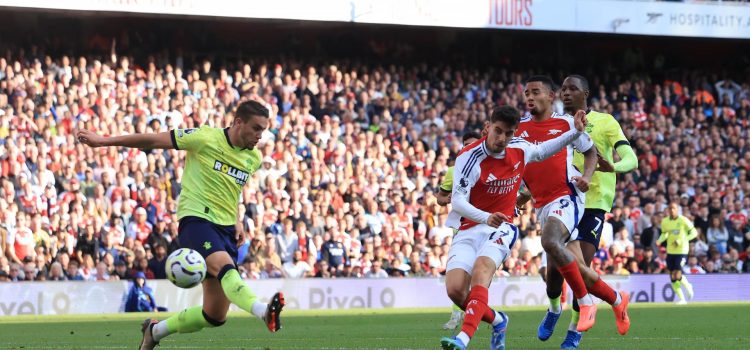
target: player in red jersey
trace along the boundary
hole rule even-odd
[[[619,294],[601,280],[596,272],[577,261],[576,255],[566,248],[566,242],[575,240],[576,228],[583,215],[585,196],[598,161],[593,141],[587,135],[543,162],[529,166],[524,176],[524,182],[535,200],[534,206],[542,226],[542,244],[547,255],[547,293],[550,300],[550,307],[538,329],[538,339],[545,341],[552,335],[556,323],[562,311],[560,307],[561,284],[553,280],[553,276],[564,277],[570,286],[580,307],[580,318],[577,324],[577,331],[581,332],[590,329],[595,323],[596,306],[588,293],[607,301],[611,295]],[[527,80],[525,90],[526,101],[532,117],[523,118],[515,135],[533,143],[543,142],[557,135],[573,128],[574,120],[567,115],[558,115],[552,111],[552,103],[554,96],[551,79],[544,76],[534,76]],[[583,175],[572,163],[574,147],[582,152],[585,158]],[[520,196],[519,203],[528,200],[528,196]]]
[[[449,296],[456,305],[461,305],[466,313],[461,333],[451,338],[445,337],[440,341],[444,349],[464,349],[475,332],[481,320],[493,324],[492,349],[504,349],[505,334],[508,318],[504,313],[492,310],[488,305],[488,288],[495,272],[509,254],[518,236],[518,230],[510,221],[514,214],[516,198],[527,163],[541,161],[555,154],[585,133],[585,112],[577,113],[574,128],[547,142],[535,145],[513,136],[518,126],[520,115],[515,108],[506,106],[495,109],[491,115],[488,136],[464,148],[456,160],[452,196],[453,211],[461,217],[459,231],[455,236],[450,250],[446,276],[446,287]]]

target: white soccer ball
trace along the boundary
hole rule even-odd
[[[166,271],[167,277],[172,283],[181,288],[191,288],[197,286],[205,279],[207,271],[207,266],[205,260],[197,251],[186,248],[181,248],[170,254],[166,261]]]

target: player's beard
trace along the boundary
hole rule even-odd
[[[543,114],[542,111],[538,105],[536,105],[530,110],[530,114],[534,116],[539,116]]]

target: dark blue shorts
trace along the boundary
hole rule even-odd
[[[190,248],[200,253],[205,259],[211,254],[215,252],[222,251],[228,252],[236,265],[238,254],[236,236],[236,229],[234,225],[228,226],[217,225],[205,219],[192,216],[188,216],[181,219],[179,223],[178,237],[181,248]]]
[[[666,264],[669,271],[679,270],[683,269],[682,268],[685,264],[687,260],[687,255],[685,254],[667,254]]]
[[[578,232],[576,240],[587,242],[593,245],[598,249],[603,229],[604,220],[606,212],[600,209],[585,209],[583,216],[577,227]]]

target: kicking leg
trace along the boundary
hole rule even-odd
[[[570,286],[581,307],[583,316],[579,322],[578,330],[585,331],[593,327],[595,320],[596,306],[589,295],[584,281],[575,258],[565,247],[565,238],[569,236],[568,230],[561,220],[555,217],[548,217],[543,229],[542,240],[542,244],[549,257],[557,264],[559,272],[563,276]]]
[[[158,323],[154,320],[147,320],[144,324],[144,339],[141,346],[141,350],[148,349],[152,349],[160,340],[173,333],[190,333],[195,332],[207,327],[217,327],[223,325],[226,320],[226,316],[229,309],[230,301],[225,297],[220,284],[215,278],[208,278],[203,283],[203,306],[196,306],[185,309],[178,313]]]

